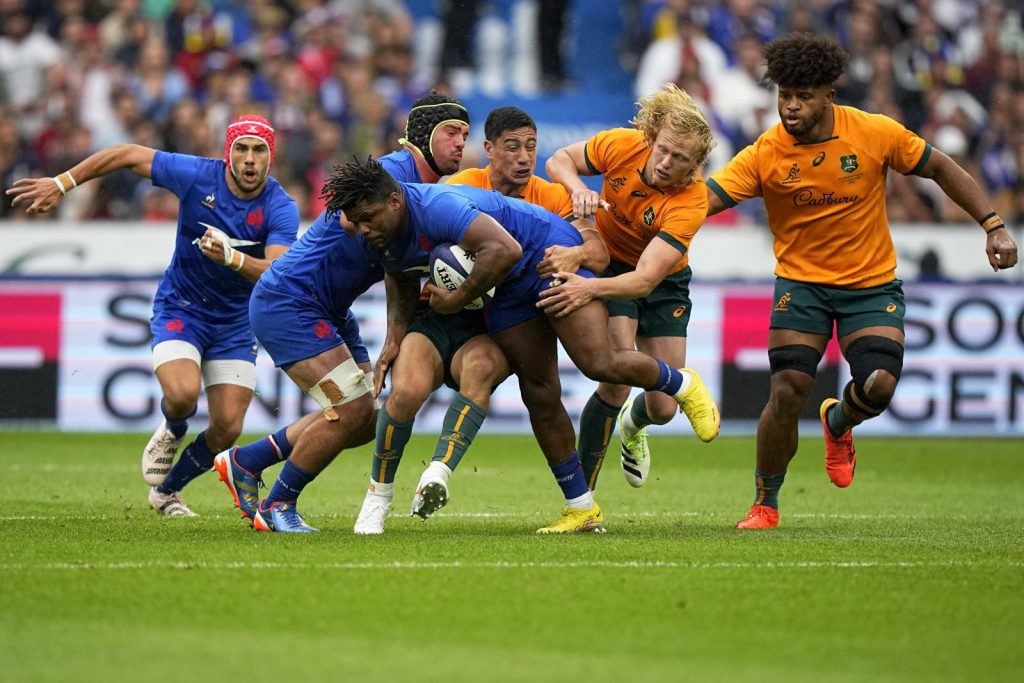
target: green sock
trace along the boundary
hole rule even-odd
[[[648,413],[645,399],[647,392],[641,394],[633,401],[629,416],[637,430],[641,429],[653,423]]]
[[[778,473],[765,473],[755,469],[755,505],[764,505],[778,510],[778,494],[783,484],[786,475],[785,471]]]
[[[445,416],[443,423],[442,433],[437,443],[432,460],[445,464],[450,470],[454,471],[470,446],[487,415],[487,411],[483,409],[459,392],[453,400]]]
[[[588,401],[581,415],[579,427],[579,440],[577,450],[580,456],[585,480],[592,492],[595,488],[607,448],[616,428],[616,419],[620,409],[607,403],[595,392]]]
[[[843,402],[832,405],[826,413],[826,423],[830,432],[834,438],[838,438],[845,434],[853,425],[852,421],[847,417],[843,407]]]
[[[386,406],[379,411],[376,429],[376,438],[371,475],[373,481],[381,483],[393,483],[405,447],[412,433],[413,419],[406,423],[399,423],[390,417]]]

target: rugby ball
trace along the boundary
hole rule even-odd
[[[456,244],[445,243],[437,245],[430,253],[429,262],[431,281],[437,286],[452,291],[458,289],[472,271],[475,261],[475,254],[468,252]],[[480,310],[493,296],[496,288],[491,288],[487,293],[466,305],[465,310]]]

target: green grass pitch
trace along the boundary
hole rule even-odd
[[[643,490],[630,489],[611,456],[598,489],[609,533],[551,538],[532,533],[556,516],[562,499],[534,443],[527,437],[481,436],[452,480],[452,502],[426,524],[406,516],[413,486],[433,445],[428,437],[413,439],[397,481],[395,505],[384,537],[354,537],[350,530],[368,479],[369,447],[343,454],[303,495],[302,513],[322,534],[300,537],[254,533],[240,521],[216,475],[204,475],[184,492],[198,519],[161,519],[148,508],[137,462],[147,436],[0,432],[0,677],[5,681],[323,680],[418,681],[1019,681],[1024,661],[1024,523],[1021,440],[858,439],[858,478],[848,490],[831,487],[823,470],[821,438],[805,438],[782,493],[782,527],[765,533],[732,529],[752,501],[753,441],[727,437],[705,446],[694,439],[652,438],[652,478]]]

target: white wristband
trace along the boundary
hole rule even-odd
[[[62,182],[60,181],[59,177],[53,177],[52,179],[62,194],[62,195],[66,195],[67,191],[64,186]]]
[[[240,271],[244,265],[245,259],[245,253],[235,250],[234,249],[234,253],[237,253],[240,258],[239,259],[238,266],[236,267],[232,265],[231,268],[236,271]],[[232,261],[235,259],[232,255]]]

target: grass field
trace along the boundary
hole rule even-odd
[[[326,680],[423,681],[1018,681],[1024,664],[1024,499],[1021,490],[1024,446],[1020,440],[858,440],[858,480],[846,491],[830,486],[821,464],[821,439],[805,439],[782,492],[782,527],[769,533],[733,530],[752,499],[752,439],[723,438],[706,447],[694,440],[654,438],[652,479],[643,490],[629,489],[612,460],[598,491],[609,533],[540,538],[532,532],[558,514],[560,495],[532,439],[482,436],[453,479],[451,504],[426,524],[404,516],[430,439],[413,440],[399,475],[395,508],[383,538],[353,537],[351,529],[368,473],[369,448],[344,454],[304,494],[302,511],[321,534],[301,537],[252,533],[228,506],[229,495],[212,474],[195,481],[184,493],[198,519],[161,519],[148,509],[137,459],[147,435],[109,435],[0,432],[0,668],[3,681]]]

